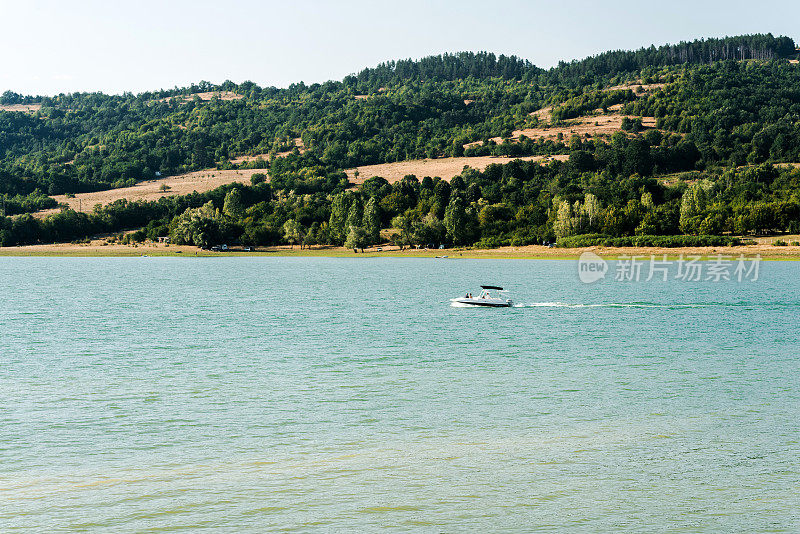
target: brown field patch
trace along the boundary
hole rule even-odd
[[[606,91],[625,90],[632,90],[635,94],[640,86],[643,92],[645,93],[665,87],[667,85],[664,83],[654,83],[650,84],[636,83],[630,83],[609,87]]]
[[[540,122],[547,123],[551,122],[552,117],[551,114],[552,110],[552,106],[549,106],[530,113],[529,116],[534,116],[538,118]]]
[[[774,242],[779,240],[787,243],[800,242],[800,235],[794,234],[787,234],[785,235],[757,236],[746,236],[742,239],[751,239],[762,246],[771,246]],[[779,245],[780,248],[793,248],[797,249],[798,247],[793,247],[790,245],[783,247]]]
[[[636,92],[640,86],[643,91],[638,95],[642,96],[654,90],[662,88],[667,84],[663,83],[643,84],[639,83],[632,83],[628,84],[620,85],[610,87],[603,90],[606,91],[625,90],[629,89]],[[549,106],[530,113],[528,115],[537,117],[541,123],[550,123],[552,119],[551,111],[552,113],[553,106]],[[622,104],[614,104],[607,109],[610,111],[618,111],[622,109]],[[595,112],[602,112],[602,110],[598,110]]]
[[[249,184],[252,173],[266,173],[264,169],[228,170],[207,169],[190,173],[153,180],[143,181],[134,186],[103,191],[76,194],[74,198],[68,198],[64,195],[57,195],[53,197],[57,202],[68,205],[71,209],[88,213],[92,211],[96,204],[106,205],[117,200],[126,199],[131,201],[142,200],[153,201],[166,196],[176,196],[185,195],[196,191],[200,193],[212,190],[223,185],[237,182]],[[59,209],[52,209],[38,212],[33,215],[41,217],[60,211]],[[164,192],[160,189],[162,185],[167,185],[170,189]]]
[[[789,63],[792,64],[800,64],[800,60],[794,59],[796,60],[789,60]]]
[[[249,155],[241,155],[229,160],[232,164],[238,165],[244,163],[255,161],[260,158],[266,161],[270,161],[271,157],[270,153],[261,153],[263,154]],[[301,138],[294,138],[293,142],[301,154],[307,150]],[[275,158],[284,157],[292,153],[292,151],[285,151],[283,152],[279,152],[275,154]]]
[[[197,95],[202,101],[210,101],[213,97],[218,95],[221,100],[229,101],[230,100],[238,100],[244,98],[244,96],[228,91],[214,91],[210,92],[203,92],[186,95],[179,95],[159,99],[158,101],[163,102],[169,101],[173,98],[186,102],[192,100]]]
[[[271,156],[268,152],[263,154],[251,155],[245,155],[229,159],[230,163],[237,165],[254,161],[258,160],[260,158],[266,162],[270,161]],[[281,153],[276,155],[280,158]]]
[[[621,124],[625,117],[632,119],[640,118],[644,128],[656,128],[656,121],[655,117],[639,117],[620,114],[624,104],[614,104],[605,112],[601,109],[594,110],[594,114],[568,120],[561,124],[552,125],[552,106],[546,107],[528,114],[539,118],[539,125],[534,128],[528,128],[514,131],[510,139],[517,142],[522,135],[532,139],[556,139],[561,135],[563,139],[568,139],[575,135],[582,137],[610,136],[617,132],[622,131]],[[633,84],[613,86],[606,90],[635,89],[640,86],[644,91],[638,95],[641,96],[648,92],[665,86],[667,84],[660,83],[656,84]],[[463,145],[465,149],[474,146],[479,146],[483,143],[478,141]],[[494,137],[493,141],[498,144],[503,142],[503,137]]]
[[[504,164],[517,159],[528,161],[541,161],[558,160],[563,161],[569,158],[565,155],[550,156],[505,157],[491,156],[444,158],[436,159],[414,160],[373,165],[363,166],[357,168],[359,175],[355,177],[355,169],[350,169],[346,171],[350,182],[359,185],[369,178],[376,176],[381,176],[391,183],[397,182],[407,175],[412,174],[420,179],[426,176],[436,177],[437,176],[449,181],[453,176],[460,174],[465,165],[482,171],[489,165],[495,163]]]
[[[679,183],[685,183],[689,185],[693,184],[699,181],[703,176],[697,171],[685,171],[683,172],[678,172],[655,176],[654,177],[657,181],[666,187],[671,187]]]
[[[590,116],[571,120],[562,125],[554,126],[547,126],[517,130],[512,133],[512,141],[518,141],[522,135],[531,139],[557,139],[560,133],[564,140],[568,140],[574,135],[581,137],[588,137],[609,136],[621,130],[622,121],[626,117],[632,119],[640,118],[644,128],[655,128],[657,120],[653,117],[639,117],[614,113],[604,115]],[[498,144],[502,143],[504,139],[496,136],[493,141]],[[480,144],[480,141],[464,145],[464,147]]]
[[[41,109],[42,105],[37,103],[38,104],[18,104],[0,105],[0,111],[5,111],[34,113]]]

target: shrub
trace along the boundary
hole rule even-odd
[[[787,242],[783,240],[776,240],[771,244],[774,246],[787,246]]]
[[[498,236],[492,236],[483,238],[476,243],[475,243],[474,247],[480,249],[496,248],[509,245],[509,239],[505,239]]]
[[[634,247],[661,247],[666,248],[689,247],[724,246],[739,246],[744,244],[739,238],[735,237],[702,235],[698,236],[684,235],[669,235],[665,236],[647,235],[616,237],[601,234],[585,234],[558,239],[557,247],[570,248],[577,248],[593,246]]]

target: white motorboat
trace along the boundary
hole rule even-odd
[[[510,307],[514,304],[511,299],[506,299],[501,296],[493,296],[489,291],[503,291],[503,288],[498,286],[481,286],[481,291],[478,296],[473,296],[470,292],[464,297],[451,299],[452,303],[459,306],[495,307]]]

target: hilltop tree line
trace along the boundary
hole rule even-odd
[[[580,80],[581,84],[594,83],[596,79],[626,73],[645,71],[653,67],[706,64],[724,60],[769,60],[790,57],[797,54],[793,39],[786,37],[775,37],[771,34],[755,34],[750,35],[720,38],[703,39],[658,47],[652,46],[634,51],[609,51],[583,60],[570,62],[560,62],[557,68],[552,70],[549,74],[567,83],[571,80]]]

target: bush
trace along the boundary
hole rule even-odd
[[[59,204],[51,197],[47,196],[37,190],[25,196],[21,195],[10,196],[6,194],[0,194],[0,205],[3,209],[2,211],[4,215],[11,215],[29,213],[44,209],[55,208]]]
[[[615,237],[603,234],[584,234],[562,238],[557,241],[557,246],[564,248],[579,248],[593,246],[628,247],[659,247],[666,248],[689,247],[724,246],[739,246],[745,244],[738,237],[714,236],[669,235],[665,236],[649,235]]]
[[[509,245],[509,239],[505,239],[498,236],[492,236],[483,238],[476,243],[475,243],[474,247],[480,249],[496,248]]]
[[[252,173],[250,180],[252,185],[254,186],[260,183],[262,183],[266,181],[266,175],[262,173],[254,173],[253,175]]]
[[[624,117],[621,124],[621,129],[625,131],[634,132],[639,132],[643,129],[642,118],[634,118]]]
[[[787,246],[787,242],[783,240],[776,240],[771,244],[774,246]]]

